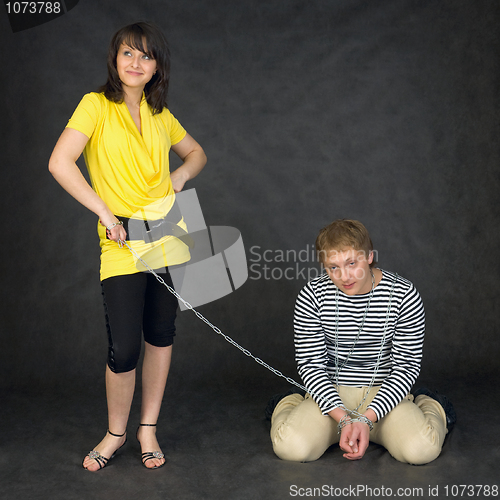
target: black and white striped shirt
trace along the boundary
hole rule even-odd
[[[419,294],[411,282],[390,272],[382,271],[383,277],[374,290],[363,328],[358,340],[338,378],[339,386],[368,387],[375,372],[374,386],[381,386],[379,392],[369,406],[380,419],[389,412],[408,394],[420,371],[425,327],[425,317],[423,304]],[[296,358],[299,374],[324,415],[335,408],[341,406],[342,402],[335,388],[335,369],[336,287],[327,274],[308,282],[298,295],[295,307],[294,323]],[[351,350],[361,325],[370,293],[350,296],[339,290],[338,295],[339,318],[338,325],[338,364],[342,365]],[[394,282],[394,287],[384,343],[382,347],[390,293]],[[376,368],[381,348],[382,352],[378,372]]]

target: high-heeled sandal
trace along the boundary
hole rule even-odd
[[[89,452],[87,456],[92,459],[95,460],[99,467],[95,472],[105,467],[111,459],[115,457],[116,453],[127,443],[127,438],[124,443],[114,452],[110,458],[107,458],[100,454],[97,450],[93,450]],[[122,437],[126,434],[126,430],[122,435],[118,435],[110,432],[108,428],[107,433],[115,437]],[[85,466],[84,469],[89,470]],[[82,465],[83,467],[83,462]]]
[[[155,451],[151,452],[146,452],[142,453],[141,457],[143,466],[148,469],[152,470],[161,468],[165,465],[166,461],[161,464],[162,465],[151,467],[147,467],[146,462],[151,459],[160,459],[164,458],[164,454],[159,451]],[[144,424],[140,423],[136,433],[136,438],[140,445],[138,437],[138,431],[141,426],[145,426],[156,427],[156,424]]]

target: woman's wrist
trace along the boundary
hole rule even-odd
[[[100,223],[107,228],[108,227],[112,224],[116,224],[119,222],[116,216],[111,212],[107,206],[106,206],[96,215],[98,215]]]
[[[188,165],[184,164],[180,166],[177,169],[171,173],[171,177],[173,176],[175,180],[175,178],[185,183],[190,180],[191,176],[190,177],[188,169],[189,171]]]
[[[123,222],[120,220],[117,221],[119,222],[114,222],[107,226],[106,229],[109,233],[114,227],[118,226],[123,225]]]

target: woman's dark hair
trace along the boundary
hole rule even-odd
[[[107,60],[108,78],[106,84],[100,87],[98,91],[103,93],[107,99],[119,103],[123,101],[124,91],[116,67],[117,54],[123,42],[132,48],[141,51],[156,61],[157,65],[156,72],[144,88],[145,97],[154,114],[161,113],[163,109],[167,107],[167,99],[170,69],[170,54],[167,40],[159,28],[152,23],[144,22],[138,22],[122,28],[114,35],[110,43]]]

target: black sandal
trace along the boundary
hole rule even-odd
[[[141,457],[142,459],[142,463],[144,467],[151,470],[158,469],[164,466],[166,462],[166,461],[161,464],[162,465],[151,467],[151,468],[146,466],[146,462],[151,459],[160,459],[164,458],[164,454],[162,452],[158,451],[155,451],[151,452],[146,452],[142,453]],[[156,424],[139,424],[136,434],[137,441],[140,443],[138,436],[139,427],[142,426],[147,426],[156,427]]]
[[[89,452],[87,456],[92,459],[95,460],[99,467],[96,471],[90,471],[95,472],[104,468],[112,458],[114,458],[117,452],[127,443],[127,438],[121,447],[117,449],[109,459],[100,454],[97,450],[93,450]],[[126,430],[122,435],[118,435],[110,432],[108,428],[107,433],[115,437],[122,437],[126,434]],[[85,470],[88,470],[88,468],[84,467]],[[83,467],[83,462],[82,465]]]

